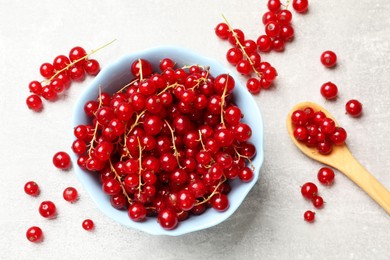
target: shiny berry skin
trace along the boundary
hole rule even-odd
[[[319,153],[323,155],[327,155],[331,153],[333,149],[333,146],[331,142],[327,140],[323,140],[325,141],[318,142],[317,145],[317,149]]]
[[[280,0],[269,0],[267,4],[268,9],[272,12],[276,12],[280,9],[281,5],[281,4]]]
[[[256,42],[258,47],[258,50],[261,52],[269,52],[272,48],[272,41],[270,37],[266,35],[262,35],[260,36],[259,36]]]
[[[278,12],[277,17],[277,21],[282,25],[286,25],[290,24],[290,23],[292,19],[292,14],[289,10],[285,9]]]
[[[42,88],[42,94],[41,94],[43,98],[49,101],[53,101],[57,100],[58,96],[58,94],[53,90],[55,89],[52,89],[50,85],[47,85]]]
[[[85,219],[82,223],[82,228],[87,231],[90,231],[94,229],[94,222],[90,219]]]
[[[220,39],[224,39],[224,40],[228,39],[229,35],[229,26],[225,23],[222,23],[218,24],[215,28],[215,33]]]
[[[324,203],[324,201],[322,197],[317,195],[313,197],[312,200],[313,206],[316,208],[322,208]]]
[[[178,206],[181,210],[186,211],[191,210],[195,204],[196,201],[194,196],[193,193],[188,190],[183,190],[178,193],[177,200]]]
[[[240,61],[243,59],[243,54],[240,48],[234,47],[227,51],[226,58],[229,63],[233,65],[235,65]]]
[[[260,93],[261,89],[261,85],[260,81],[256,78],[251,78],[247,80],[246,86],[249,92],[253,94],[257,94]]]
[[[59,168],[57,169],[65,170],[69,169],[71,166],[71,161],[70,157],[66,152],[62,151],[58,152],[54,155],[52,160],[55,167]]]
[[[303,141],[305,141],[306,140],[308,136],[308,132],[306,127],[302,126],[299,126],[295,128],[293,134],[296,140]]]
[[[39,187],[37,183],[33,181],[29,181],[24,185],[24,189],[25,193],[31,196],[38,196],[40,192]]]
[[[56,69],[54,70],[61,70],[68,66],[71,63],[68,57],[64,55],[59,55],[54,59],[53,63],[53,67]]]
[[[152,66],[149,61],[143,59],[139,59],[139,60],[134,61],[131,66],[131,70],[132,74],[136,77],[143,78],[149,77],[152,73]]]
[[[42,91],[42,86],[40,82],[38,81],[33,81],[29,83],[29,91],[34,94],[41,95]]]
[[[83,67],[81,66],[71,65],[68,70],[68,74],[72,80],[79,82],[83,81],[85,78],[85,71]]]
[[[100,65],[98,61],[94,59],[87,59],[83,65],[83,67],[85,71],[88,75],[95,76],[100,72]]]
[[[238,45],[237,41],[242,44],[243,44],[245,40],[245,36],[242,30],[238,29],[233,29],[233,31],[231,32],[229,32],[229,36],[228,39],[231,44],[235,46]]]
[[[169,68],[172,69],[174,68],[175,64],[175,62],[169,58],[162,58],[164,59],[160,60],[159,65],[160,70],[163,71]]]
[[[343,145],[347,137],[347,133],[344,128],[340,127],[336,127],[334,132],[330,135],[330,140],[336,145]]]
[[[327,82],[323,84],[320,89],[321,95],[325,98],[329,100],[331,100],[336,98],[338,93],[338,89],[336,85],[334,83],[330,82]]]
[[[327,50],[322,53],[320,59],[321,63],[326,67],[330,68],[335,66],[337,62],[337,56],[333,51]]]
[[[157,216],[158,222],[161,226],[163,228],[167,230],[171,230],[175,228],[176,227],[178,223],[178,219],[177,215],[175,211],[169,208],[165,208],[158,213],[158,218]]]
[[[71,62],[76,62],[74,61],[81,60],[77,62],[76,65],[80,65],[84,63],[85,61],[85,59],[82,59],[87,55],[86,50],[79,46],[75,46],[77,47],[72,48],[69,53],[69,58]]]
[[[276,16],[275,12],[269,11],[267,12],[265,12],[262,17],[262,21],[265,26],[268,22],[272,21],[276,21],[277,19],[277,14]]]
[[[330,118],[327,118],[323,119],[320,125],[320,130],[325,134],[332,134],[334,131],[336,126],[334,120]]]
[[[312,199],[318,193],[318,189],[316,185],[315,184],[311,182],[306,182],[301,188],[301,192],[302,196],[306,198],[307,199]]]
[[[275,77],[276,79],[277,73],[277,72],[275,68],[271,66],[268,66],[268,67],[264,69],[263,74],[263,78],[268,81],[270,82],[274,81]]]
[[[226,94],[228,94],[232,92],[234,88],[235,84],[235,80],[234,79],[231,75],[225,74],[221,74],[217,76],[214,81],[214,88],[217,94],[222,94],[225,90],[226,87]]]
[[[304,220],[311,223],[312,222],[314,222],[315,218],[315,212],[308,210],[304,213]]]
[[[318,177],[319,182],[325,185],[331,185],[334,181],[335,176],[334,172],[331,168],[327,167],[323,167],[318,171],[317,175],[317,179]]]
[[[352,99],[348,101],[345,106],[346,112],[353,117],[359,117],[362,113],[363,108],[361,103],[357,100],[356,99]]]
[[[26,105],[27,103],[28,108],[36,112],[37,112],[41,111],[43,107],[43,103],[41,97],[36,94],[31,94],[33,95],[28,96],[26,100]]]
[[[115,179],[107,179],[102,185],[102,189],[105,194],[110,195],[115,195],[122,191],[120,183]]]
[[[216,210],[220,212],[222,212],[226,211],[229,207],[229,201],[227,195],[221,193],[214,195],[211,199],[211,206]]]
[[[305,13],[308,9],[308,4],[309,6],[308,0],[293,0],[292,5],[295,11],[297,11],[299,13]]]
[[[247,60],[243,60],[239,61],[236,65],[237,72],[242,73],[240,74],[246,75],[250,74],[252,71],[252,67],[249,61]]]
[[[136,202],[129,206],[128,213],[129,216],[133,221],[138,222],[144,221],[146,217],[146,210],[145,206],[141,203],[140,202]]]
[[[292,41],[292,40],[294,37],[295,32],[292,26],[290,25],[282,25],[280,31],[280,38],[284,41]]]
[[[40,227],[36,226],[31,226],[26,232],[26,238],[31,242],[36,243],[42,241],[43,237],[43,232]]]
[[[78,198],[78,194],[77,190],[73,187],[68,187],[64,189],[63,194],[63,198],[67,201],[72,203],[76,201]]]
[[[238,176],[242,182],[247,183],[245,182],[249,182],[253,179],[254,175],[253,170],[251,168],[247,167],[244,167],[239,171]]]
[[[294,111],[291,116],[291,120],[294,125],[301,126],[305,126],[307,124],[308,120],[307,115],[304,111],[299,109],[299,110]]]
[[[44,201],[40,204],[39,208],[39,212],[42,217],[47,218],[54,218],[56,215],[56,208],[55,204],[51,201]]]
[[[280,25],[276,22],[271,21],[267,23],[265,27],[265,31],[266,35],[272,38],[278,37],[279,35],[280,29]]]
[[[55,73],[55,70],[52,64],[48,63],[43,63],[40,67],[40,73],[44,78],[48,79],[52,77]]]

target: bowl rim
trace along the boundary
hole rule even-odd
[[[264,159],[264,129],[262,116],[260,108],[250,93],[242,85],[240,81],[234,73],[217,61],[204,56],[186,48],[172,45],[162,45],[122,55],[114,61],[106,65],[92,81],[79,97],[74,107],[72,117],[72,128],[80,124],[81,119],[79,114],[84,105],[87,100],[91,100],[92,93],[97,94],[102,81],[110,77],[114,71],[123,66],[123,63],[130,60],[134,60],[160,52],[167,53],[173,52],[177,55],[184,55],[188,59],[192,59],[196,61],[201,61],[192,64],[206,65],[210,67],[210,71],[217,69],[221,70],[233,77],[235,81],[235,90],[241,88],[240,95],[243,95],[246,103],[248,102],[250,107],[257,107],[250,113],[256,113],[252,117],[256,117],[256,130],[257,138],[256,149],[257,153],[253,162],[255,165],[254,177],[252,181],[241,185],[248,185],[234,205],[230,204],[228,210],[222,213],[216,212],[221,217],[208,222],[202,226],[190,226],[186,228],[180,228],[180,223],[177,228],[170,230],[166,230],[162,228],[151,228],[144,223],[135,222],[128,218],[128,221],[122,221],[112,210],[121,212],[110,205],[112,209],[107,209],[97,197],[94,189],[89,182],[88,171],[83,170],[75,163],[74,168],[75,175],[99,209],[107,216],[117,222],[128,227],[145,232],[152,235],[160,235],[177,236],[196,231],[203,230],[223,222],[233,214],[243,202],[247,195],[257,182],[260,176],[260,172]],[[72,161],[77,162],[77,155],[71,152]],[[159,226],[155,218],[151,219]],[[72,135],[72,141],[76,138]],[[104,196],[109,197],[102,192]]]

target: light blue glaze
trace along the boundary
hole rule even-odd
[[[144,222],[140,223],[132,221],[128,216],[127,211],[114,209],[111,205],[108,197],[102,191],[100,182],[96,173],[83,171],[74,163],[75,174],[92,198],[102,212],[114,220],[126,226],[155,235],[165,235],[176,236],[195,231],[205,229],[220,223],[229,217],[235,212],[259,178],[260,169],[264,159],[263,136],[263,122],[260,110],[257,105],[252,96],[240,82],[238,78],[231,71],[212,59],[206,58],[191,51],[177,46],[162,46],[126,55],[111,64],[104,67],[80,97],[75,106],[73,116],[73,127],[78,125],[87,123],[88,119],[84,113],[83,107],[86,102],[97,98],[99,86],[105,92],[113,93],[129,82],[133,77],[130,71],[130,67],[133,61],[139,58],[147,59],[152,63],[154,70],[158,70],[159,61],[164,58],[168,57],[177,62],[179,67],[183,65],[191,65],[196,64],[204,66],[209,66],[211,75],[215,76],[222,73],[228,73],[234,77],[236,83],[234,91],[235,100],[236,104],[240,107],[244,115],[243,121],[249,124],[253,130],[253,134],[250,140],[256,147],[257,151],[257,155],[252,162],[255,167],[255,177],[250,183],[242,183],[236,180],[231,183],[232,189],[228,196],[230,202],[230,206],[228,210],[222,213],[218,212],[211,208],[203,214],[199,216],[192,216],[188,219],[179,223],[176,229],[170,231],[162,229],[155,218],[149,218]],[[77,161],[77,155],[71,154],[73,162]]]

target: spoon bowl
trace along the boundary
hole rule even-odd
[[[369,172],[363,167],[351,153],[346,144],[342,145],[335,145],[331,153],[327,155],[320,154],[317,149],[306,146],[306,144],[295,139],[293,132],[294,132],[294,127],[291,120],[291,116],[294,111],[308,107],[312,108],[316,111],[321,111],[328,117],[332,119],[337,123],[334,117],[326,110],[318,104],[311,102],[303,102],[294,106],[290,111],[287,118],[287,130],[289,135],[294,143],[304,154],[313,159],[337,169],[344,174],[362,189],[384,209],[390,215],[390,192]]]

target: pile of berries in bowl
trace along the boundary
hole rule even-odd
[[[74,127],[73,158],[77,163],[75,173],[99,208],[108,216],[122,224],[155,235],[179,235],[207,228],[222,222],[234,213],[258,179],[263,159],[263,126],[260,110],[251,95],[228,70],[218,63],[182,48],[165,46],[126,55],[102,70],[82,95],[76,104],[73,121]]]

